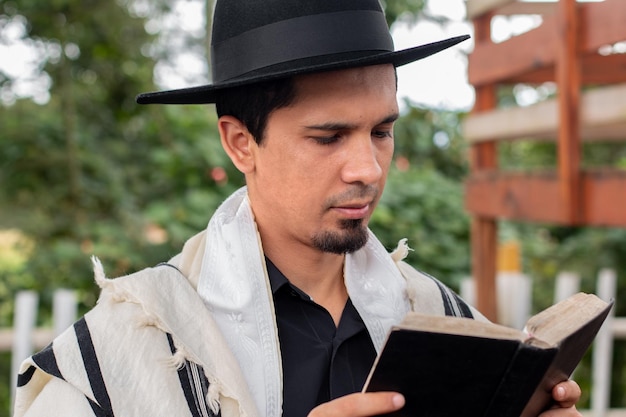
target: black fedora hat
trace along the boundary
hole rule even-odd
[[[140,94],[137,98],[138,104],[200,104],[213,103],[219,90],[302,74],[331,70],[390,63],[397,67],[426,57],[448,48],[468,38],[468,34],[395,52],[393,42],[379,0],[217,0],[214,13],[211,49],[213,83],[196,87]]]

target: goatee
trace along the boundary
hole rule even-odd
[[[340,221],[340,231],[326,231],[320,232],[312,237],[313,246],[323,252],[338,254],[352,253],[362,248],[367,243],[368,237],[368,230],[364,223],[363,219],[345,219]]]

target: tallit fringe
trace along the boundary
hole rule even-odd
[[[148,312],[144,309],[144,317],[139,318],[138,325],[141,327],[154,327],[160,330],[165,333],[169,332],[162,324],[160,320],[157,316],[152,314]]]
[[[94,255],[90,257],[91,259],[93,267],[95,281],[100,288],[103,289],[111,285],[111,280],[106,278],[103,266],[100,260]]]
[[[94,278],[97,285],[103,290],[110,290],[111,296],[112,301],[117,302],[122,302],[128,300],[128,295],[122,293],[115,288],[114,284],[114,280],[108,279],[105,274],[103,266],[100,260],[95,256],[91,257],[94,273]]]
[[[220,408],[219,398],[221,389],[217,381],[210,381],[208,390],[206,398],[206,401],[210,408],[212,412],[216,415],[218,415]]]
[[[395,250],[391,252],[390,256],[392,257],[393,261],[397,263],[397,262],[401,261],[407,257],[410,250],[412,250],[408,245],[407,243],[408,239],[404,238],[399,241],[397,246]]]
[[[102,290],[109,290],[111,301],[118,303],[127,301],[139,304],[137,300],[132,295],[116,286],[115,280],[106,278],[103,266],[100,260],[96,256],[92,256],[91,258],[93,266],[95,282]]]
[[[184,346],[182,346],[174,340],[174,345],[176,350],[173,355],[166,360],[167,365],[172,367],[178,370],[182,369],[185,365],[187,360],[190,360],[190,356],[187,352]]]

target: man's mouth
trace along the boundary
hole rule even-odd
[[[358,219],[363,218],[367,216],[370,210],[370,203],[363,203],[361,204],[345,204],[338,206],[332,207],[332,210],[340,214],[343,218],[352,219]]]

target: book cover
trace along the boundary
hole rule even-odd
[[[462,415],[466,417],[534,417],[550,405],[552,388],[559,382],[567,379],[581,359],[610,310],[612,303],[607,303],[594,296],[580,293],[565,301],[557,304],[530,319],[527,326],[533,330],[532,334],[490,323],[478,322],[466,318],[425,316],[412,313],[403,324],[392,329],[385,346],[375,363],[363,391],[396,391],[404,394],[406,401],[405,408],[389,415],[399,417],[429,416],[445,417]],[[548,340],[539,339],[538,334]]]

